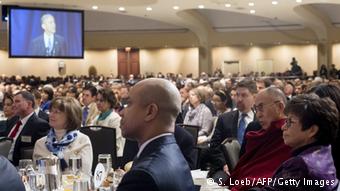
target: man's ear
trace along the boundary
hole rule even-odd
[[[156,118],[157,114],[158,116],[159,109],[158,105],[157,105],[154,103],[150,104],[145,108],[145,115],[144,119],[147,123],[148,122]]]

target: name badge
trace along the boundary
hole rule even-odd
[[[32,137],[30,136],[21,136],[21,141],[27,143],[31,143],[32,141]]]

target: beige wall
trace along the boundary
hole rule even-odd
[[[334,44],[332,48],[332,56],[333,56],[332,60],[332,64],[336,64],[335,65],[338,70],[340,67],[340,43],[336,44]]]
[[[155,73],[161,72],[164,74],[169,72],[174,73],[182,73],[185,75],[191,73],[195,76],[199,75],[198,74],[198,62],[199,64],[198,55],[198,48],[183,48],[179,49],[169,48],[162,49],[144,49],[140,50],[140,70],[142,74],[147,72],[151,72]]]
[[[282,72],[290,69],[290,63],[292,57],[296,57],[300,66],[301,66],[304,71],[311,75],[313,71],[317,69],[317,45],[278,45],[276,46],[243,46],[221,47],[214,48],[212,52],[213,66],[213,71],[217,68],[221,68],[222,63],[227,60],[240,60],[240,73],[248,73],[251,71],[257,71],[256,60],[265,60],[269,59],[273,60],[273,72]]]
[[[13,75],[32,75],[41,76],[43,79],[47,76],[59,76],[58,69],[58,62],[64,61],[66,68],[66,74],[69,75],[73,74],[80,75],[88,75],[88,68],[92,65],[96,67],[98,74],[103,74],[108,77],[112,73],[117,75],[117,52],[116,48],[111,50],[107,50],[95,51],[91,50],[85,51],[84,55],[84,59],[34,59],[12,58],[8,58],[8,52],[0,49],[0,74]]]

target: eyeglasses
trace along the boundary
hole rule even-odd
[[[287,118],[285,121],[285,126],[286,128],[290,128],[292,125],[293,124],[298,122],[291,119],[292,118]]]
[[[255,112],[263,112],[263,110],[265,106],[268,106],[281,102],[278,100],[275,101],[270,103],[264,104],[262,103],[258,105],[254,105],[254,108]]]

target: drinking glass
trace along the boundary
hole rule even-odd
[[[20,160],[19,161],[19,166],[18,164],[19,169],[25,169],[29,166],[32,166],[33,168],[33,161],[30,159],[22,159]]]
[[[69,169],[72,173],[74,175],[79,175],[82,170],[82,161],[80,157],[81,156],[71,156],[69,160]]]
[[[107,173],[111,170],[112,166],[112,161],[111,154],[99,154],[98,157],[98,163],[102,163],[104,165],[106,173]]]

